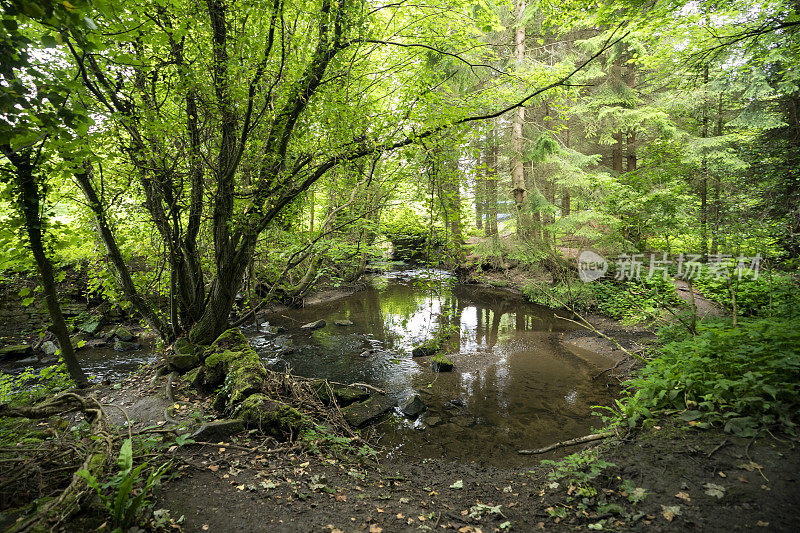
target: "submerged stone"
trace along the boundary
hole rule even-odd
[[[342,409],[341,411],[346,421],[352,426],[358,428],[362,427],[377,419],[389,411],[395,406],[395,402],[385,395],[379,394],[373,394],[366,401],[354,403],[349,406]]]
[[[338,326],[351,326],[355,324],[351,321],[346,319],[342,319],[340,320],[336,320],[335,319],[334,324]]]
[[[417,418],[421,413],[425,411],[427,407],[421,399],[420,396],[416,394],[401,404],[400,409],[402,413],[406,416],[410,418]]]
[[[430,416],[425,418],[425,422],[428,427],[435,427],[441,424],[442,423],[442,419],[440,417],[436,416]]]
[[[322,328],[326,326],[326,321],[323,319],[321,319],[316,321],[305,324],[300,327],[300,329],[307,330],[314,330]]]

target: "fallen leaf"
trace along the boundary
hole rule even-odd
[[[764,467],[752,461],[750,461],[750,462],[737,465],[738,468],[741,468],[751,472],[756,470],[760,470]]]
[[[406,517],[401,513],[397,513],[396,518],[399,519],[403,519]]]
[[[756,525],[759,527],[768,527],[770,523],[771,522],[765,521],[761,521],[759,520]]]
[[[369,533],[382,533],[383,529],[379,526],[376,524],[371,524],[369,528]]]
[[[340,494],[335,496],[336,501],[345,502],[347,501],[347,499],[346,495],[345,495]]]
[[[718,474],[720,477],[724,478],[728,477],[727,476],[724,472],[720,471],[719,470]]]
[[[451,485],[450,486],[451,489],[463,489],[463,480],[457,480]]]
[[[743,476],[737,476],[737,480],[743,483],[749,483],[749,481]]]
[[[683,500],[687,502],[691,501],[690,495],[687,493],[682,491],[675,494],[675,497]]]
[[[705,494],[720,499],[724,496],[725,492],[725,487],[712,483],[707,483],[703,485],[706,489]]]
[[[213,472],[214,472],[218,471],[219,467],[218,465],[209,465],[208,468],[210,470]]]
[[[670,522],[677,516],[681,515],[681,511],[680,506],[668,506],[662,505],[662,516]]]
[[[209,525],[207,524],[203,524],[201,527],[201,529],[205,531],[209,530]]]

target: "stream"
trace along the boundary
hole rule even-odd
[[[530,462],[515,450],[541,447],[554,442],[587,434],[601,421],[591,414],[593,405],[609,405],[617,390],[602,380],[591,380],[600,370],[613,366],[614,362],[598,354],[563,347],[559,333],[578,327],[555,316],[552,310],[531,304],[507,291],[473,285],[458,284],[450,274],[435,270],[405,270],[372,276],[366,289],[341,300],[268,316],[268,322],[246,331],[251,343],[269,366],[304,376],[328,379],[343,383],[364,382],[382,388],[399,403],[418,393],[428,408],[417,420],[406,419],[398,412],[377,426],[381,435],[379,444],[392,455],[474,461],[505,466]],[[455,344],[446,352],[456,366],[454,372],[436,373],[430,368],[430,358],[411,358],[411,349],[442,328],[452,331]],[[324,319],[327,326],[310,332],[299,329],[302,324]],[[352,325],[335,325],[336,321],[351,321]]]

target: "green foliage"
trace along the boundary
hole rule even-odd
[[[616,414],[632,426],[655,411],[675,409],[680,411],[679,417],[694,426],[702,428],[716,426],[736,435],[753,436],[760,427],[770,428],[779,427],[788,432],[796,433],[800,403],[800,322],[796,319],[743,319],[736,328],[725,320],[699,325],[697,337],[681,334],[674,328],[667,331],[670,340],[662,347],[659,357],[650,362],[637,377],[630,381],[627,396],[617,404]]]
[[[59,364],[49,366],[36,370],[29,368],[17,375],[13,375],[0,372],[0,403],[8,403],[16,405],[30,405],[75,386],[67,371],[65,363],[59,361]]]
[[[658,276],[650,278],[643,277],[638,280],[628,280],[621,282],[606,279],[585,283],[579,281],[551,284],[532,282],[523,287],[523,293],[531,302],[553,308],[569,308],[578,311],[595,311],[630,324],[659,317],[664,307],[668,306],[672,307],[684,305],[677,295],[673,283]]]
[[[754,273],[748,269],[744,269],[740,280],[735,273],[732,280],[727,276],[704,275],[694,282],[702,293],[707,297],[723,305],[732,313],[733,307],[733,297],[735,293],[738,314],[742,316],[770,315],[777,316],[796,316],[800,310],[800,293],[796,280],[790,275],[779,273],[766,273],[762,270],[759,276],[754,279]],[[729,272],[733,272],[734,265],[730,265]]]
[[[99,480],[87,470],[81,470],[77,474],[84,478],[89,486],[94,490],[108,511],[115,531],[124,531],[134,524],[138,516],[149,502],[146,498],[152,489],[157,485],[169,466],[169,462],[163,464],[157,468],[151,468],[145,477],[144,471],[149,463],[145,462],[133,468],[133,449],[131,439],[126,439],[121,447],[117,463],[119,472],[110,479],[106,481]]]

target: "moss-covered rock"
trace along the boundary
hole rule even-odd
[[[211,390],[224,385],[214,406],[220,410],[233,411],[237,405],[251,395],[261,391],[267,379],[267,373],[258,356],[242,333],[237,329],[231,329],[222,334],[203,354],[203,368],[196,380],[201,387]]]
[[[443,345],[442,339],[438,337],[434,337],[413,348],[412,351],[412,357],[424,357],[436,354],[442,349]]]
[[[247,427],[259,430],[280,440],[285,440],[298,435],[304,426],[303,416],[298,410],[282,402],[274,400],[264,394],[258,393],[249,396],[239,405],[235,412],[235,416],[243,421]]]
[[[376,420],[389,411],[395,406],[395,402],[387,396],[380,394],[372,394],[366,401],[354,403],[347,407],[341,410],[343,416],[350,425],[357,428],[363,427]]]
[[[166,360],[167,364],[173,369],[182,372],[196,367],[200,362],[200,358],[195,346],[184,337],[182,337],[173,343],[172,352],[167,355]]]
[[[436,354],[432,360],[432,369],[436,372],[449,372],[453,370],[454,364],[448,357],[443,354]]]
[[[355,402],[366,400],[370,394],[361,389],[354,387],[328,385],[325,380],[317,380],[311,384],[312,389],[322,402],[328,405],[332,404],[334,397],[339,407],[344,407]]]

